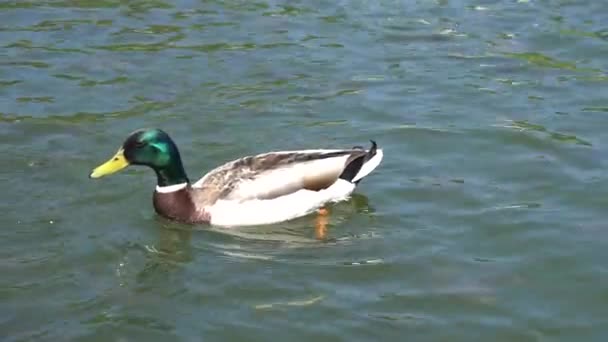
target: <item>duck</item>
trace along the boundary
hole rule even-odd
[[[255,155],[250,155],[226,162],[203,175],[198,181],[192,183],[185,172],[180,153],[174,141],[165,131],[155,128],[138,129],[129,134],[114,156],[91,171],[88,177],[96,179],[113,174],[131,165],[149,167],[155,172],[157,181],[152,200],[154,209],[157,214],[169,220],[192,224],[202,223],[223,227],[248,226],[272,224],[292,220],[323,209],[330,203],[347,200],[361,181],[379,166],[383,158],[383,152],[372,139],[369,150],[359,146],[343,149],[310,149],[268,152]]]

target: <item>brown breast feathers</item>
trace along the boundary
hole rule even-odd
[[[182,222],[193,223],[203,222],[208,223],[210,220],[210,216],[203,211],[198,210],[192,199],[192,197],[188,187],[180,190],[168,193],[162,193],[155,191],[153,197],[153,204],[156,212],[160,215],[166,218]]]

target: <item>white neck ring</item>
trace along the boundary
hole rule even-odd
[[[157,185],[156,188],[156,192],[163,193],[169,193],[178,191],[183,189],[186,188],[187,184],[187,182],[182,183],[166,186],[162,186],[162,187]]]

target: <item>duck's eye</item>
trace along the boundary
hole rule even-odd
[[[139,142],[139,141],[135,143],[135,148],[140,149],[138,148],[143,148],[146,144],[143,142]]]

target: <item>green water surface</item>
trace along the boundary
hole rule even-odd
[[[608,341],[608,334],[608,78],[608,2],[587,0],[408,0],[404,1],[334,0],[290,1],[280,0],[0,0],[0,10],[0,318],[1,341]],[[382,165],[362,183],[351,200],[332,206],[327,239],[315,239],[313,216],[271,226],[225,230],[167,222],[155,215],[150,201],[156,178],[148,169],[132,168],[114,176],[94,181],[87,178],[91,169],[112,155],[129,132],[140,127],[159,127],[169,132],[179,146],[190,178],[196,180],[215,165],[244,155],[283,149],[352,147],[375,139],[386,154]]]

